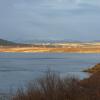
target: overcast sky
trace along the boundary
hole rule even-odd
[[[8,39],[13,40],[38,40],[48,39],[51,40],[81,40],[85,41],[90,40],[88,41],[95,40],[100,40],[100,0],[0,0],[0,38]]]

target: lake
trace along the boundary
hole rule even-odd
[[[44,74],[44,72],[48,70],[49,69],[59,72],[62,76],[70,75],[78,77],[82,79],[83,78],[87,77],[89,75],[86,73],[82,72],[82,70],[86,69],[100,62],[100,54],[89,54],[65,53],[0,53],[0,91],[2,92],[9,91],[10,89],[14,90],[17,87],[22,87],[28,83],[29,81],[33,80],[38,77],[39,77]]]

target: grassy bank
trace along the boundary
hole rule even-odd
[[[94,73],[100,73],[100,63],[99,63],[94,66],[88,69],[84,70],[84,72],[88,72],[93,74]]]

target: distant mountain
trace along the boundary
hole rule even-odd
[[[17,45],[17,43],[6,40],[2,39],[0,39],[0,45],[4,46],[5,45]]]
[[[100,42],[100,40],[95,40],[92,42]]]
[[[17,42],[29,44],[42,43],[83,43],[81,41],[69,40],[22,40],[24,41],[19,41]]]

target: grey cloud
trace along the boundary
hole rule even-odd
[[[98,38],[99,34],[100,28],[99,29],[100,23],[99,19],[100,13],[99,15],[100,10],[99,1],[97,0],[96,1],[92,0],[93,1],[87,0],[43,0],[0,0],[0,36],[4,38],[13,39],[57,39],[75,39],[79,40],[80,39],[86,40],[89,38],[85,38],[89,35],[91,35],[91,38],[88,39],[91,39],[89,40]]]

